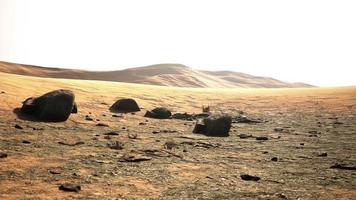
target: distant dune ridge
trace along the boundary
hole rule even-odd
[[[0,61],[0,72],[23,75],[32,76],[54,78],[79,79],[90,80],[97,80],[123,82],[167,86],[181,87],[204,88],[285,88],[308,87],[313,87],[312,85],[301,83],[291,83],[285,82],[268,77],[263,77],[255,76],[238,72],[226,71],[208,71],[196,70],[181,64],[160,64],[114,71],[89,71],[73,69],[51,68],[5,62]]]

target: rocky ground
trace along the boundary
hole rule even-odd
[[[210,90],[169,88],[107,82],[63,80],[33,78],[0,73],[0,199],[356,199],[356,88],[330,88],[259,90],[246,89],[234,90]],[[78,110],[78,114],[72,114],[66,122],[48,123],[19,119],[13,111],[28,97],[41,94],[59,88],[71,89],[75,94]],[[144,117],[145,112],[157,106],[167,107],[174,113],[201,113],[201,106],[209,104],[213,112],[222,112],[234,115],[245,115],[252,119],[258,119],[262,123],[234,123],[229,137],[210,137],[192,133],[195,122],[176,119],[154,119]],[[134,98],[142,108],[142,112],[123,114],[111,113],[109,108],[118,99],[126,97]],[[246,175],[257,176],[251,180]]]

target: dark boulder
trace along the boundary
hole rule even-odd
[[[112,112],[123,113],[127,113],[136,112],[140,111],[140,109],[136,101],[132,99],[126,98],[125,99],[121,99],[117,101],[110,107],[110,111]]]
[[[73,109],[75,96],[72,91],[66,90],[56,90],[45,94],[37,98],[32,97],[25,100],[21,109],[21,112],[25,114],[29,114],[34,116],[42,121],[53,122],[57,122],[66,121],[70,115]]]
[[[200,120],[198,120],[193,131],[193,133],[197,133],[202,134],[209,136],[225,137],[229,136],[229,132],[231,128],[232,118],[229,116],[210,116],[210,117]]]
[[[146,117],[160,119],[168,119],[170,118],[172,114],[171,111],[170,112],[167,108],[161,107],[157,107],[159,108],[156,108],[151,111],[147,111],[145,115],[143,116]]]

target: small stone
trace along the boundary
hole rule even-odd
[[[54,174],[61,174],[62,173],[62,169],[60,168],[53,168],[49,170],[49,173]]]
[[[16,123],[14,127],[17,129],[21,129],[22,130],[24,128],[19,125],[17,124]]]
[[[108,135],[106,135],[105,137],[104,135],[104,139],[110,140],[112,138]]]
[[[119,160],[121,162],[138,162],[150,160],[153,158],[148,156],[138,154],[134,154],[130,153],[128,154],[126,154],[122,156]]]
[[[136,139],[137,138],[137,134],[135,133],[129,133],[128,136],[128,138],[132,139]]]
[[[8,157],[8,154],[6,153],[0,152],[0,158],[4,158]]]
[[[59,144],[69,146],[74,146],[84,144],[84,142],[82,141],[61,141],[57,143]]]
[[[152,131],[153,134],[158,134],[160,132],[158,131]]]
[[[261,153],[265,154],[268,154],[268,151],[264,151]]]
[[[139,125],[146,125],[146,123],[142,122],[140,122]]]
[[[93,121],[93,117],[92,119],[89,115],[86,115],[85,118],[85,120],[89,121]]]
[[[250,137],[252,137],[252,135],[251,134],[247,134],[243,133],[238,135],[240,139],[246,139]]]
[[[60,190],[68,192],[79,192],[81,190],[81,186],[79,185],[72,184],[68,183],[64,183],[66,184],[63,184],[59,186],[59,190]]]
[[[178,145],[173,141],[167,141],[166,143],[165,141],[164,148],[170,150],[171,150]]]
[[[103,127],[109,127],[109,125],[104,123],[99,123],[97,124],[96,125],[96,126]]]
[[[31,144],[31,142],[26,140],[23,140],[22,143],[25,144]]]
[[[345,164],[341,164],[337,163],[335,164],[329,168],[335,169],[350,170],[356,170],[356,166],[348,166]]]
[[[279,194],[276,194],[276,196],[282,199],[288,199],[287,196],[281,193],[277,193]]]
[[[283,132],[285,130],[281,127],[277,127],[273,129],[275,130],[273,131],[278,132]]]
[[[304,143],[300,143],[301,146],[304,146]]]
[[[260,136],[256,137],[256,141],[257,140],[263,141],[268,140],[268,137],[264,136]]]
[[[240,174],[241,179],[247,181],[259,181],[260,179],[260,177],[246,174],[242,174],[241,176]]]
[[[273,158],[270,160],[275,162],[279,160],[278,159],[277,157],[273,157]]]
[[[119,133],[114,131],[110,131],[112,132],[105,133],[105,135],[115,136],[119,135]]]
[[[318,154],[319,157],[327,157],[329,155],[325,152],[323,153]]]
[[[124,144],[122,142],[116,141],[114,143],[108,144],[109,148],[117,150],[121,150],[124,149]]]

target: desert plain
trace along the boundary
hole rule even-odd
[[[323,88],[237,89],[187,88],[153,86],[140,84],[99,81],[42,78],[0,73],[0,152],[7,155],[0,159],[0,199],[356,199],[356,87]],[[233,123],[229,137],[212,137],[191,133],[196,122],[177,119],[153,119],[144,117],[145,111],[160,106],[167,107],[174,113],[200,113],[203,106],[209,105],[212,112],[220,112],[232,114],[242,114],[253,119],[258,119],[262,123]],[[56,123],[34,121],[19,118],[15,111],[27,97],[40,95],[56,89],[68,89],[73,91],[79,112],[71,115],[67,121]],[[111,113],[108,108],[119,98],[134,98],[141,108],[141,112],[122,114]],[[59,186],[65,183],[78,184],[82,189],[78,192],[68,192],[59,190]],[[138,154],[150,159],[135,162],[125,162],[121,158],[130,153]],[[260,177],[258,181],[241,180],[240,174],[248,174]],[[262,136],[268,139],[264,140],[255,139]],[[121,148],[112,148],[118,143]]]

